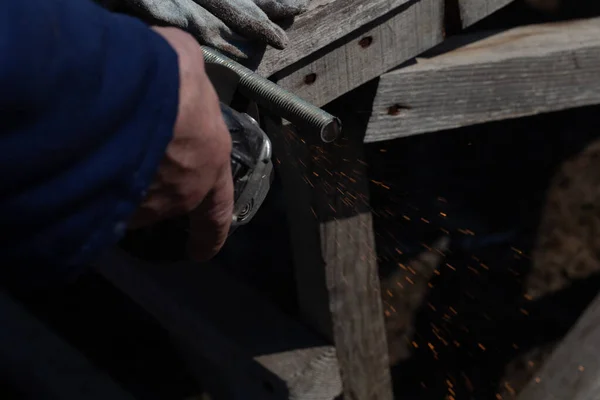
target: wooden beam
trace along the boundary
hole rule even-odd
[[[327,145],[303,138],[290,126],[283,128],[271,120],[266,126],[273,143],[277,169],[283,183],[288,210],[299,304],[305,319],[335,344],[344,390],[344,398],[355,400],[391,400],[392,396],[386,338],[385,334],[371,213],[369,208],[368,185],[362,147],[363,123],[357,122],[350,111],[343,112],[344,106],[329,110],[340,117],[345,127],[345,136],[336,143]]]
[[[149,264],[118,250],[109,254],[96,265],[97,271],[151,314],[172,335],[194,374],[211,394],[219,399],[245,399],[252,398],[332,400],[341,393],[342,387],[334,348],[296,322],[287,317],[247,287],[223,273],[217,266],[180,263],[165,265]]]
[[[523,390],[518,397],[518,400],[577,400],[596,399],[600,390],[600,326],[598,322],[600,318],[600,295],[593,301],[536,376]]]
[[[289,49],[281,51],[271,50],[266,53],[258,72],[266,76],[272,76],[280,85],[312,103],[321,106],[368,81],[377,77],[442,42],[445,37],[445,0],[417,0],[384,2],[380,0],[367,2],[337,0],[300,18],[290,29],[291,40]],[[513,0],[460,0],[460,9],[462,13],[462,26],[467,27],[508,4]]]
[[[600,29],[600,18],[538,25],[515,28],[433,58],[421,61],[415,65],[385,74],[381,78],[366,136],[366,142],[372,142],[449,129],[486,122],[525,116],[600,103]]]
[[[269,48],[266,52],[257,70],[261,75],[268,76],[279,71],[324,48],[337,40],[385,15],[412,0],[374,0],[370,1],[358,0],[311,0],[309,4],[309,9],[304,13],[298,16],[286,32],[290,42],[286,49],[280,50]]]
[[[511,3],[514,0],[459,0],[460,15],[463,28],[469,27],[495,12]]]
[[[444,0],[420,0],[409,3],[401,12],[388,15],[386,21],[380,21],[376,26],[361,33],[357,36],[353,35],[347,36],[344,42],[309,63],[288,73],[274,75],[279,85],[317,106],[321,106],[368,81],[395,67],[438,44],[444,40],[443,30]]]
[[[18,398],[81,400],[100,400],[104,399],[133,400],[133,396],[122,388],[105,373],[92,364],[87,358],[57,335],[4,291],[0,291],[0,369],[3,378],[9,380],[9,384],[14,385],[16,390],[20,392]]]

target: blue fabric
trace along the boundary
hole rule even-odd
[[[0,0],[0,168],[0,282],[16,281],[22,284],[52,284],[74,277],[96,256],[117,242],[124,232],[126,222],[136,208],[153,178],[171,136],[177,112],[179,81],[177,55],[164,39],[134,18],[110,13],[89,0]]]

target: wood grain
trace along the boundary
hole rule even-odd
[[[542,368],[538,374],[525,388],[518,396],[518,400],[592,400],[598,398],[600,391],[600,340],[600,297],[596,297],[591,304]]]
[[[368,184],[362,152],[362,135],[364,124],[357,123],[350,112],[343,113],[344,106],[330,111],[339,116],[345,127],[345,136],[338,142],[328,145],[304,139],[291,127],[282,128],[273,122],[267,128],[272,138],[278,171],[281,176],[287,201],[299,302],[303,314],[307,321],[335,344],[344,390],[344,398],[353,400],[392,399],[386,336],[384,327],[371,214],[369,209]]]
[[[459,0],[460,15],[463,28],[469,27],[502,8],[511,3],[514,0]]]
[[[272,75],[278,84],[317,106],[321,106],[368,81],[377,77],[444,41],[445,9],[445,0],[419,0],[384,2],[378,1],[365,2],[359,1],[346,2],[339,0],[303,16],[290,28],[292,37],[297,28],[299,37],[291,40],[289,48],[282,51],[268,50],[258,71],[265,76]],[[496,11],[513,0],[461,0],[462,26],[467,27]],[[325,46],[333,41],[335,45]]]
[[[304,13],[298,16],[286,32],[290,42],[286,49],[280,50],[269,48],[266,52],[256,72],[267,77],[320,50],[339,39],[412,0],[314,0],[309,3],[309,9]]]
[[[151,314],[172,336],[194,375],[215,399],[239,399],[258,398],[306,400],[310,399],[331,400],[341,393],[342,387],[337,364],[335,349],[301,325],[287,317],[249,288],[227,276],[215,266],[184,263],[164,265],[149,264],[116,249],[95,266],[97,271]]]
[[[123,400],[134,400],[134,396],[124,390],[103,371],[94,366],[87,358],[56,334],[4,291],[0,291],[0,363],[0,368],[3,372],[2,378],[9,379],[26,398],[47,398],[71,400],[102,400],[106,399]]]
[[[407,8],[358,36],[335,48],[308,64],[284,76],[278,76],[277,83],[281,86],[317,106],[321,106],[349,91],[412,58],[443,41],[443,22],[444,0],[421,0],[411,3]],[[315,77],[314,82],[306,77]]]
[[[418,64],[385,74],[381,78],[366,136],[366,142],[372,142],[443,130],[492,121],[525,116],[600,103],[600,19],[595,18],[587,20],[522,27],[504,32],[428,60],[421,60]]]

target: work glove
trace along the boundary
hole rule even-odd
[[[150,23],[177,27],[190,33],[201,43],[238,58],[248,58],[257,41],[271,46],[278,49],[283,49],[287,44],[287,36],[284,30],[272,21],[279,20],[296,16],[305,10],[309,0],[97,0],[111,10],[124,11],[145,20]]]

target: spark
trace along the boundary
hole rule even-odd
[[[486,351],[486,350],[485,346],[481,343],[478,343],[478,346],[481,350]]]
[[[510,382],[505,382],[504,385],[504,387],[508,390],[510,394],[514,396],[516,393],[516,392],[509,383]]]
[[[488,270],[489,270],[489,268],[486,264],[482,263],[480,263],[480,265],[483,269]]]
[[[523,296],[526,300],[530,301],[533,300],[532,296],[528,294],[526,294]]]
[[[447,218],[447,214],[442,212],[440,212],[439,215],[445,218],[446,216]]]
[[[521,255],[523,254],[523,251],[518,249],[514,247],[511,247],[511,251],[512,250],[517,253]]]
[[[522,308],[521,307],[520,312],[527,316],[529,315],[529,312],[526,310]]]
[[[583,367],[585,366],[580,365],[578,368],[579,371],[582,372],[583,372],[585,368]]]
[[[456,268],[449,264],[450,263],[445,263],[447,264],[445,265],[454,271],[456,271]]]
[[[405,277],[405,281],[406,280],[413,285],[414,285],[414,283],[409,277]]]
[[[411,217],[409,217],[405,215],[403,215],[403,218],[408,221],[412,220],[409,218]]]
[[[481,274],[478,272],[480,271],[478,271],[474,268],[470,266],[468,266],[469,271],[470,270],[477,275]]]
[[[412,346],[415,348],[419,348],[418,344],[414,341],[412,341]]]
[[[430,222],[430,221],[426,219],[421,217],[420,220],[425,223],[429,224]]]
[[[540,377],[536,377],[535,380],[535,382],[539,384],[541,382],[541,378]]]
[[[437,311],[435,307],[429,302],[428,305],[433,311]]]

